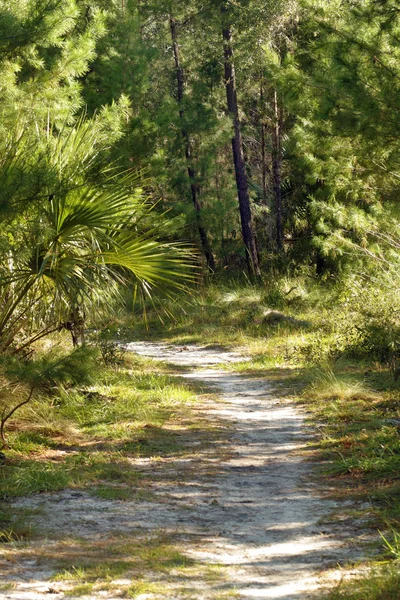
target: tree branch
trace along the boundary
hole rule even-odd
[[[5,424],[17,410],[26,404],[31,400],[33,394],[34,388],[32,385],[28,398],[18,404],[6,415],[6,409],[4,408],[2,413],[0,427],[0,437],[2,444],[3,449],[8,447],[6,438],[4,432]]]

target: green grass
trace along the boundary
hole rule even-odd
[[[9,437],[8,463],[0,469],[0,489],[2,498],[40,492],[57,491],[68,486],[83,487],[102,480],[132,482],[136,476],[129,465],[128,458],[134,456],[164,456],[182,451],[178,432],[167,427],[169,421],[187,417],[189,408],[195,401],[195,390],[185,382],[164,373],[135,371],[129,366],[118,370],[106,369],[99,373],[97,384],[85,389],[63,392],[56,402],[45,400],[35,402],[15,417]]]
[[[287,281],[283,286],[283,291],[271,290],[269,286],[264,287],[252,286],[237,286],[234,290],[231,286],[215,285],[196,292],[190,299],[190,303],[181,308],[176,305],[167,306],[174,318],[164,319],[162,325],[154,312],[153,314],[150,308],[147,327],[135,325],[136,337],[161,339],[177,343],[198,343],[231,346],[262,337],[274,335],[277,329],[283,333],[301,330],[302,326],[286,322],[270,326],[264,319],[264,313],[272,308],[284,311],[285,315],[296,317],[301,320],[299,305],[303,302],[298,300],[305,293],[304,289],[298,292],[292,291],[289,296],[285,296],[291,285]],[[130,331],[124,330],[121,335],[131,335]]]
[[[93,584],[87,583],[79,585],[78,585],[64,591],[64,595],[66,596],[77,597],[88,595],[93,591]]]
[[[162,593],[165,589],[163,585],[142,581],[138,581],[131,584],[128,588],[125,593],[127,598],[137,598],[145,594],[153,594],[151,595]]]
[[[109,451],[84,451],[74,453],[59,462],[52,462],[43,458],[35,460],[31,459],[16,460],[0,472],[1,494],[4,499],[38,493],[59,491],[67,487],[84,488],[102,481],[108,481],[132,484],[137,482],[139,477],[126,457],[121,452],[113,452],[111,448]]]
[[[21,520],[9,501],[13,498],[39,493],[54,492],[69,488],[87,489],[93,494],[108,500],[120,500],[151,501],[152,497],[132,465],[131,459],[138,457],[158,458],[185,455],[188,451],[185,441],[198,420],[192,409],[197,396],[202,390],[171,375],[169,367],[127,355],[125,364],[114,369],[100,365],[95,367],[91,386],[63,390],[55,397],[39,397],[15,415],[9,425],[8,438],[10,447],[7,451],[7,463],[0,466],[0,540],[6,542],[30,538],[32,532]],[[206,436],[212,431],[203,419],[198,431],[206,444]]]
[[[367,575],[352,578],[349,580],[344,579],[342,583],[334,590],[328,594],[327,600],[398,600],[400,597],[400,565],[394,564],[381,568],[372,568],[371,572]]]
[[[62,588],[67,595],[76,596],[103,591],[114,594],[115,597],[134,598],[142,594],[149,594],[149,598],[197,597],[192,595],[191,581],[211,582],[216,591],[216,598],[237,598],[234,591],[226,592],[222,589],[226,586],[225,571],[223,565],[211,565],[196,561],[185,554],[183,549],[175,541],[173,535],[154,534],[143,538],[143,531],[136,534],[111,537],[105,540],[86,542],[82,540],[69,540],[68,545],[59,541],[59,546],[50,548],[42,554],[41,560],[50,560],[54,565],[56,572],[52,580],[64,584]]]
[[[307,387],[303,393],[303,401],[317,419],[324,421],[320,445],[326,456],[335,460],[329,470],[339,475],[350,475],[364,483],[373,480],[389,482],[390,478],[395,483],[400,463],[400,440],[397,426],[391,423],[391,419],[400,418],[400,413],[397,401],[400,397],[400,391],[394,388],[385,392],[376,392],[368,383],[357,378],[355,374],[342,373],[334,374],[332,371],[320,372],[316,375],[313,383]],[[377,490],[381,487],[377,484]]]
[[[110,580],[122,576],[129,570],[131,566],[129,561],[115,560],[105,560],[89,564],[76,566],[72,565],[53,577],[53,581],[84,581],[86,586],[90,582],[95,582],[101,580]]]
[[[399,429],[390,419],[400,419],[400,390],[386,370],[376,365],[373,374],[365,371],[365,365],[348,361],[339,361],[334,368],[321,368],[311,373],[312,381],[305,389],[300,400],[311,411],[313,420],[320,425],[320,437],[313,451],[325,461],[324,474],[340,499],[355,498],[368,501],[371,508],[365,508],[363,516],[371,533],[375,532],[375,549],[381,552],[375,563],[366,563],[367,571],[357,577],[344,578],[343,582],[326,596],[330,600],[394,600],[400,597],[400,570],[398,561],[400,557],[393,549],[398,548],[400,525],[400,486],[398,476],[400,468],[400,442]],[[389,531],[386,541],[379,539],[378,530]],[[380,567],[382,559],[392,564]],[[392,552],[387,547],[391,544]]]

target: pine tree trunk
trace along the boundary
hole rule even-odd
[[[233,120],[234,130],[234,135],[232,139],[232,146],[240,213],[243,239],[246,249],[246,255],[247,265],[250,276],[260,277],[261,276],[252,219],[249,192],[244,155],[239,116],[236,87],[236,82],[233,58],[232,37],[231,27],[229,23],[225,23],[226,19],[226,14],[228,10],[226,5],[222,3],[221,8],[223,23],[222,33],[224,42],[224,59],[225,81],[227,99],[228,111]]]
[[[283,248],[283,229],[282,206],[282,174],[281,176],[282,165],[282,111],[279,106],[277,92],[275,88],[274,93],[274,117],[273,140],[273,159],[272,163],[273,177],[273,183],[275,203],[276,229],[276,244],[279,252],[281,252]]]
[[[271,176],[271,167],[267,153],[267,137],[269,129],[268,130],[266,110],[264,88],[264,80],[261,73],[260,84],[260,106],[259,117],[261,128],[260,136],[261,138],[261,155],[262,177],[262,181],[263,201],[269,209],[271,204],[269,195]],[[274,226],[272,221],[273,215],[269,213],[266,219],[266,234],[269,246],[273,242],[274,236]]]
[[[191,161],[191,147],[189,135],[183,123],[184,111],[182,104],[184,93],[185,82],[184,77],[184,72],[180,60],[179,46],[177,38],[176,23],[175,19],[170,14],[169,19],[173,51],[176,70],[177,88],[177,95],[179,106],[179,113],[182,125],[181,133],[184,141],[188,175],[189,175],[191,195],[195,211],[197,226],[202,247],[203,252],[206,259],[208,269],[211,273],[215,271],[215,262],[209,241],[207,233],[202,222],[201,213],[201,203],[199,197],[199,186],[196,180],[196,174]]]
[[[260,86],[260,105],[261,109],[260,113],[261,133],[261,150],[262,172],[262,182],[263,198],[265,203],[267,200],[268,188],[267,190],[268,172],[268,168],[266,156],[266,132],[267,130],[265,117],[264,96],[264,90],[263,81],[261,77]]]

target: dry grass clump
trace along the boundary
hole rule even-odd
[[[320,370],[314,371],[313,382],[307,388],[304,394],[316,401],[321,401],[331,399],[336,399],[342,402],[349,400],[354,400],[369,401],[373,402],[382,398],[379,394],[369,387],[367,383],[355,379],[346,375],[340,375],[336,374],[330,369]]]

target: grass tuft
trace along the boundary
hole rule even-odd
[[[307,389],[305,393],[317,402],[322,400],[333,399],[342,402],[356,400],[360,400],[366,402],[374,402],[380,399],[380,395],[369,387],[367,383],[355,379],[348,375],[339,375],[335,373],[330,369],[317,369],[313,375],[313,382]]]
[[[336,589],[330,592],[327,596],[327,600],[397,600],[400,596],[400,565],[395,564],[379,569],[373,569],[368,574],[348,580],[343,580]]]

